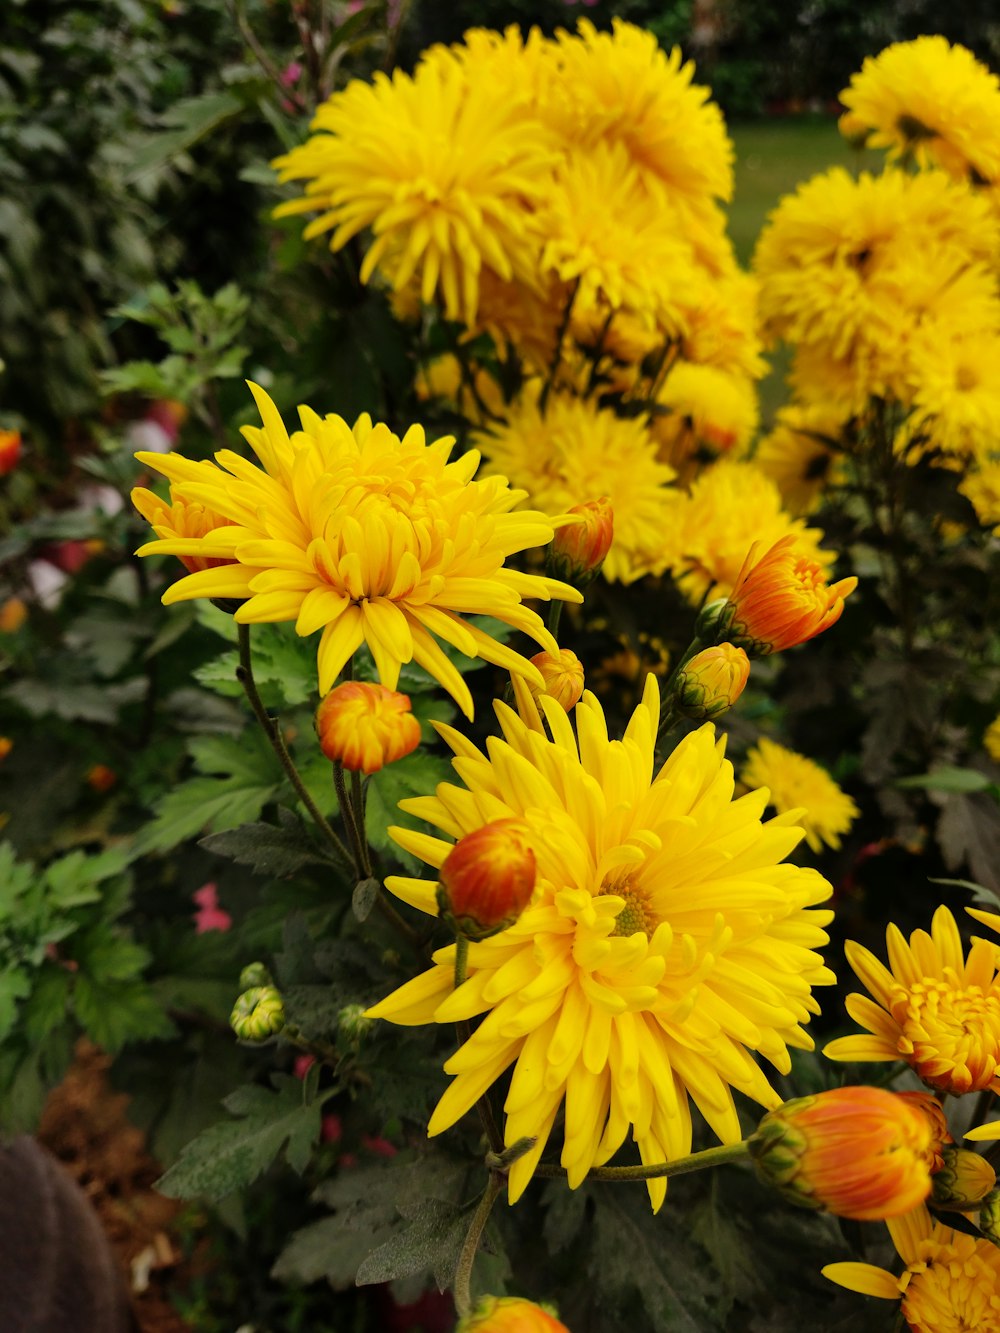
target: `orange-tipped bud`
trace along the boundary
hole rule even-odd
[[[675,706],[682,715],[695,720],[710,720],[730,709],[742,693],[749,677],[750,665],[746,651],[727,642],[704,649],[693,656],[680,670],[674,689]]]
[[[557,1318],[551,1309],[521,1298],[485,1296],[473,1311],[458,1323],[455,1333],[570,1333],[567,1327]]]
[[[437,899],[441,916],[455,932],[472,941],[485,939],[512,925],[531,900],[536,879],[536,861],[525,824],[515,819],[504,819],[487,824],[460,839],[446,857],[440,869]]]
[[[5,476],[14,470],[20,458],[22,447],[22,438],[20,432],[15,430],[0,429],[0,476]]]
[[[899,1216],[917,1207],[930,1194],[935,1145],[931,1119],[920,1109],[895,1093],[868,1086],[848,1086],[787,1102],[764,1117],[748,1144],[759,1175],[793,1204],[858,1220],[879,1220]]]
[[[932,1180],[932,1196],[935,1206],[963,1211],[978,1211],[981,1205],[996,1186],[996,1174],[994,1169],[984,1157],[977,1153],[949,1144],[943,1148],[943,1167],[934,1173]]]
[[[932,1174],[942,1169],[944,1163],[943,1150],[945,1146],[954,1142],[948,1128],[947,1121],[943,1108],[937,1098],[932,1093],[921,1091],[905,1091],[894,1094],[926,1116],[931,1126],[932,1148],[933,1156],[931,1164]]]
[[[828,628],[838,620],[843,610],[844,600],[858,585],[853,575],[829,586],[822,567],[799,549],[795,535],[788,535],[762,554],[759,543],[754,543],[745,559],[730,596],[717,621],[717,639],[727,639],[754,655],[768,655],[809,640]]]
[[[13,747],[13,740],[6,736],[0,736],[0,761],[4,760],[11,751]]]
[[[24,624],[28,615],[27,607],[22,599],[15,596],[6,600],[0,608],[0,633],[13,634]]]
[[[410,754],[421,740],[420,724],[413,715],[409,696],[373,682],[348,681],[336,686],[321,702],[315,716],[315,725],[321,748],[328,758],[349,770],[373,774],[385,765]]]
[[[614,530],[612,506],[607,496],[569,508],[568,513],[574,517],[574,522],[558,529],[551,544],[551,558],[554,571],[558,577],[578,588],[585,587],[598,576],[613,541]]]
[[[92,766],[88,771],[85,778],[87,785],[97,792],[102,794],[108,791],[116,785],[118,780],[117,773],[107,765],[98,763]]]
[[[551,696],[567,713],[580,701],[584,687],[584,669],[580,660],[572,650],[562,648],[557,654],[542,651],[529,659],[538,669],[544,681],[544,690],[528,681],[529,688],[536,701],[543,695]]]

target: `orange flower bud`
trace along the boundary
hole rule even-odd
[[[4,476],[13,471],[19,460],[22,447],[22,440],[20,432],[15,430],[0,429],[0,476]]]
[[[0,736],[0,761],[4,760],[13,748],[13,740],[6,736]]]
[[[315,725],[323,753],[332,761],[341,763],[348,770],[374,774],[384,766],[412,752],[421,741],[420,723],[413,715],[409,696],[373,682],[348,681],[337,686],[326,695],[316,712]]]
[[[726,642],[697,652],[680,670],[674,686],[674,700],[680,714],[695,720],[713,719],[732,707],[743,691],[750,673],[750,662],[744,650]]]
[[[917,1207],[930,1194],[935,1145],[931,1119],[920,1109],[897,1094],[869,1086],[848,1086],[788,1102],[764,1116],[748,1144],[759,1175],[793,1204],[858,1220],[878,1220],[899,1216]]]
[[[0,633],[13,634],[24,624],[28,614],[27,608],[23,600],[17,597],[10,597],[0,607]]]
[[[946,1116],[940,1102],[932,1093],[921,1091],[905,1091],[894,1094],[904,1100],[927,1117],[931,1126],[933,1159],[931,1165],[932,1174],[940,1170],[944,1164],[943,1147],[954,1142],[948,1128]]]
[[[579,658],[570,649],[560,649],[557,655],[542,651],[529,659],[539,670],[545,683],[543,691],[529,681],[528,685],[532,695],[537,701],[542,694],[552,697],[567,713],[580,701],[584,687],[584,670]]]
[[[952,1145],[943,1147],[943,1167],[934,1173],[932,1180],[932,1197],[935,1206],[963,1211],[978,1211],[979,1207],[996,1186],[996,1173],[990,1163],[980,1154]]]
[[[852,576],[828,586],[824,572],[818,564],[798,549],[795,535],[787,535],[761,555],[758,542],[752,545],[717,623],[718,638],[726,638],[755,655],[767,655],[809,640],[828,628],[840,618],[845,598],[857,587],[857,578]]]
[[[613,541],[613,510],[607,496],[571,507],[568,513],[576,518],[574,522],[557,530],[551,545],[551,559],[557,576],[579,588],[587,585],[597,577]]]
[[[92,766],[88,771],[85,778],[87,785],[99,793],[105,793],[115,786],[118,780],[118,776],[115,771],[106,765],[98,763]]]
[[[517,819],[503,819],[485,825],[460,839],[446,857],[440,869],[437,899],[441,917],[459,934],[473,941],[485,939],[512,925],[531,900],[536,879],[536,865],[526,826]]]
[[[521,1298],[485,1296],[472,1312],[459,1322],[455,1333],[569,1333],[568,1328],[557,1318],[551,1309]]]

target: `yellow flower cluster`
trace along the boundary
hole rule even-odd
[[[824,844],[836,849],[860,812],[853,799],[846,794],[826,771],[811,760],[782,746],[763,736],[749,752],[740,777],[749,788],[765,788],[768,792],[768,802],[779,813],[793,812],[803,823],[808,845],[818,853]]]
[[[677,473],[686,482],[702,460],[746,446],[757,424],[755,381],[764,371],[755,317],[756,283],[736,263],[722,206],[732,192],[732,150],[721,115],[678,52],[664,53],[651,33],[617,19],[609,33],[582,19],[575,33],[469,31],[461,43],[424,51],[412,74],[376,75],[372,83],[352,82],[319,108],[308,140],[276,161],[283,181],[304,180],[306,193],[279,206],[278,214],[315,213],[305,235],[327,234],[335,251],[363,232],[362,280],[388,285],[398,313],[412,316],[429,304],[474,335],[488,333],[496,350],[520,363],[529,387],[512,403],[487,383],[496,360],[464,341],[465,373],[450,363],[422,371],[422,392],[448,397],[483,429],[478,440],[491,469],[527,492],[531,505],[565,507],[607,494],[615,512],[615,545],[603,571],[608,579],[629,581],[671,565],[665,518]],[[572,451],[563,446],[571,423],[576,435]]]

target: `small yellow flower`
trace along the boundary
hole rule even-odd
[[[991,758],[1000,764],[1000,715],[990,723],[983,736],[983,745]]]
[[[937,1091],[957,1095],[990,1088],[1000,1093],[1000,979],[996,969],[997,946],[984,938],[975,938],[966,959],[954,916],[942,905],[934,914],[931,933],[917,929],[908,944],[895,924],[888,925],[886,937],[890,971],[869,950],[852,940],[845,944],[846,959],[874,998],[852,993],[845,1002],[849,1015],[867,1030],[867,1034],[841,1037],[825,1046],[825,1055],[834,1060],[872,1062],[905,1060],[925,1083]],[[997,928],[1000,919],[968,908],[971,915]]]
[[[583,694],[585,679],[583,664],[571,649],[561,648],[557,654],[542,652],[529,659],[538,669],[544,682],[544,689],[528,685],[536,702],[543,694],[554,699],[567,712],[571,711],[579,701]]]
[[[769,803],[780,813],[795,811],[805,828],[808,845],[818,853],[824,844],[836,849],[860,812],[853,799],[844,793],[827,772],[813,761],[763,736],[749,752],[740,777],[749,788],[767,788]]]
[[[27,607],[21,598],[14,596],[6,600],[0,607],[0,633],[13,634],[25,623],[28,615]]]
[[[731,708],[742,693],[750,674],[750,662],[744,650],[728,643],[700,650],[680,669],[674,690],[674,697],[679,710],[684,716],[698,720],[711,720]]]
[[[322,751],[332,761],[341,763],[348,770],[374,774],[384,766],[409,754],[419,745],[421,736],[419,721],[413,716],[410,697],[374,682],[348,681],[336,686],[323,700],[316,711],[315,724]]]

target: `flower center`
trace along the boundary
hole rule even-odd
[[[903,1297],[902,1308],[904,1316],[911,1328],[934,1329],[936,1333],[1000,1333],[1000,1296],[997,1291],[997,1271],[994,1263],[985,1261],[979,1247],[988,1243],[959,1241],[957,1245],[944,1246],[923,1266],[914,1272]]]
[[[899,989],[891,999],[890,1009],[901,1030],[897,1045],[900,1052],[926,1083],[939,1090],[958,1094],[990,1087],[1000,1071],[1000,994],[992,989],[985,993],[978,985],[961,988],[945,981],[924,979],[907,990]]]
[[[628,873],[615,877],[606,877],[599,891],[599,896],[614,895],[624,899],[625,905],[615,919],[615,925],[612,935],[618,937],[628,937],[640,931],[651,937],[661,921],[652,908],[647,890]]]

